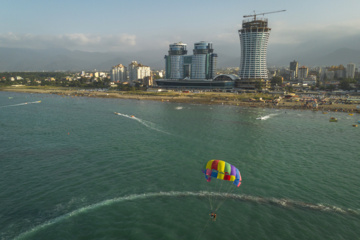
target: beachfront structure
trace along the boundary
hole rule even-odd
[[[110,71],[110,78],[112,82],[126,82],[127,80],[127,71],[126,67],[121,64],[119,64],[117,65],[112,67]]]
[[[185,78],[184,71],[184,57],[187,53],[187,44],[185,44],[181,42],[178,43],[170,44],[168,54],[170,55],[165,55],[165,60],[166,78],[169,79],[181,79]]]
[[[146,77],[151,75],[151,72],[150,67],[149,67],[136,62],[138,61],[132,61],[129,65],[128,67],[129,81],[133,81],[142,80]]]
[[[191,79],[211,79],[215,77],[215,73],[217,61],[217,54],[213,53],[212,43],[210,42],[201,41],[194,44],[194,48],[193,52],[191,68]]]
[[[216,76],[217,54],[213,53],[212,42],[201,41],[194,44],[193,55],[186,55],[186,44],[182,43],[176,43],[169,45],[169,55],[165,56],[165,69],[166,67],[165,79],[157,79],[156,82],[159,87],[170,88],[180,88],[185,89],[189,88],[196,89],[202,89],[206,88],[211,89],[230,89],[234,87],[234,83],[238,78],[238,77],[227,75],[220,75]]]
[[[346,77],[349,78],[354,78],[355,76],[355,64],[353,63],[349,63],[348,65],[347,63],[346,73]]]
[[[241,80],[264,80],[268,79],[267,62],[266,58],[267,56],[267,49],[268,41],[271,29],[268,26],[268,20],[264,18],[255,18],[253,19],[243,20],[242,29],[238,30],[240,41],[241,52],[240,61],[240,67],[239,76]]]

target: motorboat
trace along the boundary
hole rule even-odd
[[[338,121],[337,118],[333,117],[331,117],[329,121],[332,122],[337,122]]]

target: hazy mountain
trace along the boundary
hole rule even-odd
[[[164,69],[164,56],[168,51],[161,52],[157,50],[150,50],[146,52],[126,53],[112,52],[96,52],[72,51],[65,49],[44,49],[40,50],[36,49],[16,48],[0,48],[0,72],[11,71],[83,71],[91,71],[95,69],[99,71],[109,71],[111,67],[120,63],[126,66],[135,60],[154,69]],[[290,62],[294,60],[298,61],[300,65],[311,66],[317,65],[318,66],[346,64],[351,62],[356,64],[360,64],[360,50],[342,48],[335,51],[326,51],[326,49],[311,49],[307,51],[288,49],[282,46],[281,50],[275,47],[268,50],[268,65],[288,66]],[[232,52],[224,52],[219,54],[218,61],[218,67],[238,67],[240,63],[240,52],[236,51]]]
[[[355,63],[356,65],[360,65],[360,50],[346,48],[336,49],[326,49],[316,48],[304,50],[304,49],[299,50],[289,49],[284,48],[276,51],[268,51],[268,65],[283,66],[289,66],[291,61],[298,61],[300,66],[326,66],[337,65],[341,64],[345,66],[349,63]]]
[[[120,63],[128,64],[128,56],[117,53],[86,52],[82,51],[72,51],[65,49],[48,49],[44,50],[12,48],[0,48],[0,72],[9,71],[57,71],[55,70],[68,71],[95,70],[93,69],[108,71],[111,67]]]

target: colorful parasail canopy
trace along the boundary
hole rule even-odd
[[[204,171],[203,171],[208,182],[210,182],[212,177],[223,180],[233,182],[238,188],[241,184],[241,176],[240,172],[237,168],[230,164],[224,161],[220,160],[211,160],[207,162],[207,163]]]

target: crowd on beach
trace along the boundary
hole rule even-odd
[[[55,94],[70,97],[91,97],[114,98],[145,100],[150,100],[168,102],[188,103],[197,104],[208,104],[231,105],[251,107],[274,108],[294,109],[320,111],[328,111],[356,113],[360,113],[360,96],[358,101],[348,101],[348,96],[336,96],[320,95],[304,94],[299,96],[294,94],[288,95],[281,95],[273,96],[252,94],[234,93],[225,93],[221,92],[211,93],[193,93],[189,92],[180,94],[166,94],[154,93],[150,94],[145,92],[136,92],[134,93],[130,92],[110,91],[104,90],[98,91],[90,90],[68,89],[52,89],[30,88],[4,88],[0,91],[26,92],[29,93],[42,93]]]

